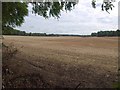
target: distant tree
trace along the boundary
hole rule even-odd
[[[29,36],[32,36],[32,33],[30,31]]]
[[[120,36],[120,30],[119,29],[115,32],[117,32],[117,36]]]
[[[11,28],[13,27],[7,26],[2,28],[4,29],[2,33],[4,34],[2,35],[23,35],[21,36],[28,34],[24,31],[22,31]]]
[[[92,33],[91,36],[97,36],[97,33]]]
[[[117,31],[99,31],[96,33],[91,33],[91,36],[96,36],[100,37],[107,36],[120,36],[120,30],[115,30]]]

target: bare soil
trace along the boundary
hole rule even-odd
[[[19,88],[72,88],[113,88],[113,83],[117,82],[118,60],[118,38],[116,37],[84,37],[86,38],[78,37],[46,37],[14,36],[4,36],[3,43],[8,46],[12,43],[17,48],[17,52],[15,55],[8,58],[7,62],[4,57],[3,61],[6,66],[8,66],[5,68],[10,70],[6,73],[3,73],[3,87],[6,88],[14,87]]]

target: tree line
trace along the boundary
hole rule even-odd
[[[5,35],[15,35],[19,36],[17,35],[22,36],[46,36],[46,33],[33,33],[29,32],[31,33],[27,33],[24,31],[22,31],[14,29],[13,28],[9,26],[6,26],[1,29],[3,29],[2,34]]]
[[[28,33],[24,31],[17,30],[9,26],[5,26],[4,28],[3,26],[3,30],[2,34],[5,35],[14,35],[27,36],[74,36],[87,37],[98,37],[111,36],[120,36],[120,30],[112,31],[99,31],[96,33],[91,33],[91,35],[79,35],[65,34],[53,34],[39,33],[31,33],[33,32]]]
[[[81,36],[79,35],[75,35],[61,34],[53,34],[39,33],[33,33],[31,32],[27,33],[27,32],[14,29],[13,28],[9,26],[6,26],[2,28],[3,30],[2,34],[5,35],[15,35],[19,36],[17,35],[22,36]]]
[[[99,31],[96,33],[92,33],[91,36],[103,37],[104,36],[120,36],[120,30],[119,29],[115,31]]]

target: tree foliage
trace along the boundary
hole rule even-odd
[[[10,26],[15,27],[16,26],[20,26],[24,21],[24,17],[28,15],[27,3],[26,5],[26,3],[18,2],[2,2],[2,25],[5,26],[9,25]]]
[[[77,3],[78,2],[68,2],[67,0],[63,2],[34,2],[32,3],[33,7],[33,13],[40,15],[46,18],[48,18],[52,16],[53,17],[59,18],[61,13],[61,11],[66,10],[67,11],[71,11]]]
[[[96,33],[92,33],[91,36],[103,37],[104,36],[120,36],[120,30],[115,30],[117,31],[99,31]]]
[[[108,9],[109,10],[112,10],[114,6],[113,3],[114,2],[116,1],[114,0],[103,0],[103,3],[101,4],[101,8],[103,12],[104,10],[109,13]],[[92,0],[92,4],[93,8],[96,8],[96,0]]]
[[[28,7],[27,9],[28,3],[18,2],[2,2],[2,25],[5,26],[10,26],[14,27],[17,26],[21,26],[21,25],[24,21],[24,17],[28,15]],[[61,10],[65,9],[67,12],[67,10],[71,11],[73,7],[74,7],[76,3],[75,2],[71,2],[65,1],[67,2],[31,2],[33,6],[33,11],[31,11],[35,14],[37,14],[44,17],[45,18],[52,17],[50,16],[55,17],[59,18],[60,16]]]
[[[2,26],[10,26],[14,27],[17,26],[21,26],[21,25],[24,21],[24,17],[28,15],[28,3],[18,2],[2,2]],[[61,11],[65,10],[66,11],[71,11],[75,6],[78,2],[80,0],[74,0],[76,1],[72,2],[68,0],[60,0],[57,2],[53,2],[53,0],[49,1],[51,2],[31,2],[32,6],[33,6],[32,11],[35,14],[37,14],[44,17],[45,18],[53,17],[58,18],[60,17],[61,13]],[[109,8],[110,9],[112,10],[113,5],[112,2],[108,2],[111,0],[107,0],[105,3],[105,0],[101,6],[103,11],[105,9],[108,13]],[[92,1],[92,5],[95,9],[96,7],[96,1],[94,0]]]
[[[27,32],[18,30],[11,28],[13,27],[5,26],[4,25],[2,34],[5,35],[20,35],[25,36],[27,34],[25,33]]]

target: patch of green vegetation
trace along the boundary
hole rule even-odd
[[[120,90],[120,82],[117,82],[113,84],[113,88],[118,88],[116,89]]]

